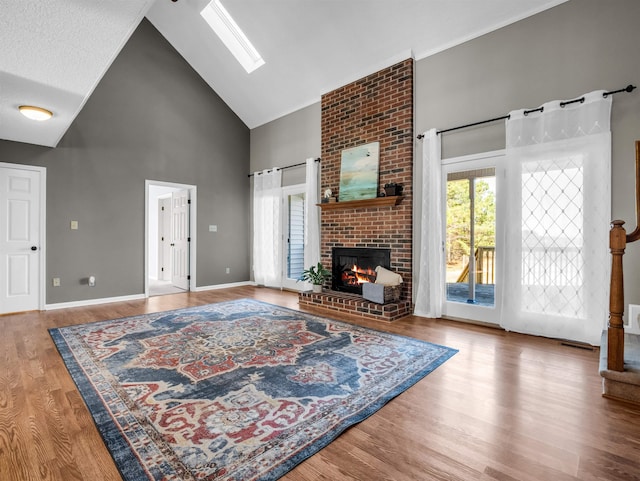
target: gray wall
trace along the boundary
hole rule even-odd
[[[275,166],[280,167],[298,164],[311,157],[320,157],[321,149],[321,112],[320,103],[318,102],[291,114],[251,130],[250,168],[252,172],[268,169]],[[283,185],[293,185],[305,182],[305,167],[300,167],[283,171]]]
[[[247,215],[249,210],[249,130],[145,18],[116,59],[58,146],[53,149],[0,140],[0,159],[5,162],[45,166],[47,170],[47,230],[46,303],[54,303],[140,294],[144,291],[144,215],[145,179],[197,185],[197,287],[249,280]],[[97,276],[97,286],[91,289],[80,281],[90,274]],[[53,276],[61,278],[61,287],[50,287]],[[70,220],[79,221],[79,229],[73,232],[69,227]],[[218,233],[208,233],[208,224],[218,224]],[[225,274],[225,267],[231,267],[231,274]]]
[[[281,167],[299,164],[311,157],[320,157],[321,149],[321,112],[320,101],[300,110],[251,130],[250,165],[250,171],[254,172],[275,167]],[[282,171],[282,185],[287,186],[305,183],[305,166],[296,167]],[[252,225],[253,217],[251,212],[248,225],[251,243],[253,238],[253,229]],[[251,262],[254,254],[250,249],[249,255]],[[252,203],[252,191],[250,198]],[[253,271],[251,275],[253,280]]]
[[[552,9],[435,55],[416,62],[416,133],[432,127],[442,129],[504,115],[514,109],[535,107],[553,99],[571,99],[591,90],[623,88],[630,83],[640,87],[640,27],[640,2],[636,0],[573,0]],[[628,232],[635,227],[634,198],[634,141],[640,138],[640,89],[630,94],[624,93],[614,97],[612,113],[613,171],[612,218],[626,220]],[[309,134],[308,143],[319,142],[320,108],[305,109],[270,124],[256,135],[257,128],[252,131],[252,147],[251,156],[252,170],[264,168],[258,153],[264,145],[268,154],[286,151],[290,139],[286,135],[290,125],[318,125],[318,130]],[[443,135],[443,154],[444,158],[504,148],[504,124],[496,123]],[[640,243],[628,245],[625,261],[625,302],[640,303]],[[421,143],[417,141],[416,156],[421,156]],[[420,233],[416,233],[416,243],[420,242]]]

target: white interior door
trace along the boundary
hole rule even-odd
[[[189,190],[181,190],[172,194],[171,225],[171,247],[172,251],[171,276],[172,284],[180,288],[187,290],[189,289],[189,204]]]
[[[41,211],[40,207],[41,179],[41,172],[34,170],[26,170],[0,167],[0,206],[2,214],[0,225],[0,313],[17,312],[39,309],[40,287],[40,272],[41,252],[40,231]]]
[[[171,230],[171,212],[172,198],[158,198],[158,267],[157,280],[167,281],[171,280]]]

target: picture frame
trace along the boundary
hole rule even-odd
[[[341,164],[339,194],[339,201],[361,200],[376,198],[378,193],[379,158],[380,142],[373,142],[367,144],[343,150],[341,154]]]

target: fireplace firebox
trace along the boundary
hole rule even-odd
[[[334,247],[332,250],[332,289],[336,291],[355,293],[362,294],[362,283],[367,282],[375,282],[376,276],[375,268],[379,265],[389,270],[390,266],[390,249],[372,248],[354,248]]]

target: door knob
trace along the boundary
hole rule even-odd
[[[33,251],[36,251],[37,250],[37,246],[31,246],[31,248],[29,248]]]

